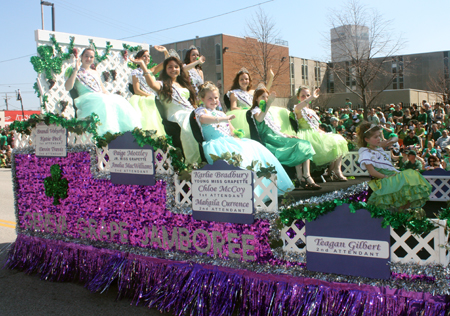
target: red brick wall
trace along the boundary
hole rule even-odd
[[[222,48],[229,47],[223,55],[223,76],[224,90],[228,91],[232,84],[234,78],[236,74],[242,67],[246,67],[250,72],[252,79],[253,88],[256,88],[257,84],[262,80],[261,76],[254,71],[251,70],[251,65],[247,64],[245,54],[250,46],[248,41],[253,44],[257,43],[256,39],[236,37],[227,35],[223,35],[223,44]],[[290,97],[289,58],[289,48],[285,46],[274,45],[268,44],[271,46],[273,59],[270,61],[270,65],[275,71],[280,68],[279,75],[275,79],[274,83],[271,90],[276,91],[278,97]],[[252,54],[258,54],[260,50],[253,50]],[[285,58],[282,63],[281,61],[284,56]]]

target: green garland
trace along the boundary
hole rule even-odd
[[[55,47],[56,53],[57,51],[57,56],[61,58],[64,61],[69,59],[71,55],[72,53],[73,55],[74,43],[75,37],[70,37],[70,42],[68,47],[68,51],[67,53],[63,53],[61,48],[54,35],[50,35],[50,39]]]
[[[90,40],[90,43],[94,49],[95,56],[95,60],[99,63],[102,62],[107,59],[108,55],[110,55],[110,51],[113,46],[113,44],[112,46],[108,40],[106,43],[106,49],[103,55],[101,57],[98,53],[97,48],[93,40]]]
[[[139,46],[134,46],[128,45],[124,43],[122,44],[124,45],[122,45],[124,49],[129,51],[132,52],[137,52],[141,50],[142,50],[142,46],[138,45]]]
[[[289,226],[296,220],[304,220],[310,222],[315,220],[319,217],[333,211],[336,207],[345,204],[343,203],[349,204],[350,213],[354,213],[360,209],[365,209],[369,211],[372,218],[382,218],[382,227],[384,228],[390,226],[396,229],[403,227],[407,229],[412,233],[418,235],[427,234],[439,226],[424,216],[423,211],[418,211],[415,213],[410,213],[394,212],[374,206],[365,202],[351,202],[347,199],[339,200],[335,199],[335,200],[322,203],[318,205],[313,205],[287,208],[282,210],[279,216],[284,225]],[[447,226],[450,221],[450,208],[443,209],[437,217],[441,220],[447,220]]]

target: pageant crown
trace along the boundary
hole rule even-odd
[[[244,73],[249,74],[249,71],[244,67],[242,67],[237,74],[239,75],[240,74]]]
[[[192,45],[191,45],[188,50],[192,50],[193,49],[198,50],[196,46]]]
[[[259,90],[263,90],[261,89],[267,90],[267,89],[264,83],[262,82],[260,82],[257,87],[256,86],[255,92]]]
[[[173,49],[169,49],[169,50],[168,52],[170,57],[175,57],[179,59],[180,59],[180,57],[177,52]]]

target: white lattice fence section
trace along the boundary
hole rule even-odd
[[[367,171],[363,171],[358,164],[359,154],[357,151],[350,151],[343,157],[342,162],[342,168],[341,166],[342,171],[345,176],[369,176],[369,173]],[[387,157],[390,157],[390,152],[385,152],[385,153]]]
[[[131,70],[127,65],[127,61],[123,58],[121,53],[124,49],[123,44],[134,46],[140,45],[144,49],[148,49],[148,44],[145,44],[100,38],[41,30],[37,30],[35,34],[37,46],[44,45],[54,46],[49,36],[53,35],[60,46],[63,53],[67,53],[71,38],[74,38],[74,47],[78,49],[80,57],[82,51],[90,45],[90,40],[94,43],[100,56],[104,54],[108,41],[112,46],[109,57],[96,66],[105,87],[111,93],[120,92],[122,96],[129,98],[131,95],[128,89],[128,83],[130,83],[130,76]],[[45,73],[38,74],[38,83],[40,86],[41,94],[46,94],[48,98],[47,108],[47,112],[58,114],[61,113],[62,107],[59,101],[67,101],[69,104],[64,112],[65,117],[74,117],[74,111],[72,105],[72,99],[64,87],[65,81],[64,74],[68,67],[74,64],[74,56],[63,62],[61,74],[54,74],[54,86],[50,89],[50,83],[45,77]],[[110,74],[108,80],[101,74],[106,71]],[[115,71],[116,77],[114,81],[111,71]]]
[[[270,182],[267,186],[263,183],[269,181],[264,181],[265,178],[257,178],[255,174],[254,181],[254,190],[255,206],[256,210],[260,211],[269,212],[276,212],[278,209],[278,193],[276,185],[276,175],[271,175]],[[192,186],[191,182],[184,180],[179,180],[177,173],[174,176],[174,181],[176,192],[175,202],[179,205],[192,205]]]
[[[450,200],[450,172],[443,169],[435,169],[433,170],[423,172],[423,175],[428,181],[432,186],[432,191],[430,195],[430,201],[438,201],[445,202]]]
[[[450,255],[448,250],[442,246],[448,244],[449,235],[445,233],[445,229],[446,221],[440,220],[432,220],[440,225],[438,228],[427,234],[420,236],[413,235],[409,231],[402,229],[395,230],[391,227],[390,231],[391,241],[390,249],[392,262],[413,263],[423,265],[432,264],[440,264],[447,266],[450,261]],[[298,253],[302,253],[306,252],[306,239],[305,235],[306,229],[303,221],[299,220],[293,222],[291,226],[285,227],[281,230],[281,237],[283,241],[283,251],[293,251]]]
[[[14,135],[14,148],[23,148],[31,146],[35,146],[36,133],[36,129],[33,128],[30,135],[22,134],[15,132]],[[67,146],[88,145],[95,145],[92,141],[92,135],[88,133],[83,133],[79,135],[75,133],[68,132],[67,139]]]

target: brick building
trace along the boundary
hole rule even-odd
[[[247,67],[252,77],[253,85],[254,89],[263,78],[256,69],[263,69],[262,64],[254,65],[248,59],[260,60],[261,55],[258,49],[253,49],[259,45],[256,39],[245,37],[239,37],[223,34],[218,34],[201,38],[197,37],[189,40],[166,44],[164,46],[168,49],[175,49],[183,61],[191,45],[195,46],[199,50],[200,54],[205,56],[207,62],[202,66],[205,80],[214,82],[220,88],[222,99],[224,94],[228,91],[236,74],[242,67]],[[273,44],[268,44],[268,48],[271,52],[267,59],[268,65],[274,69],[276,77],[271,91],[276,91],[278,97],[275,104],[281,106],[286,106],[291,93],[291,88],[289,66],[289,49],[287,45]],[[154,61],[158,63],[164,59],[163,55],[152,48],[150,52]]]

